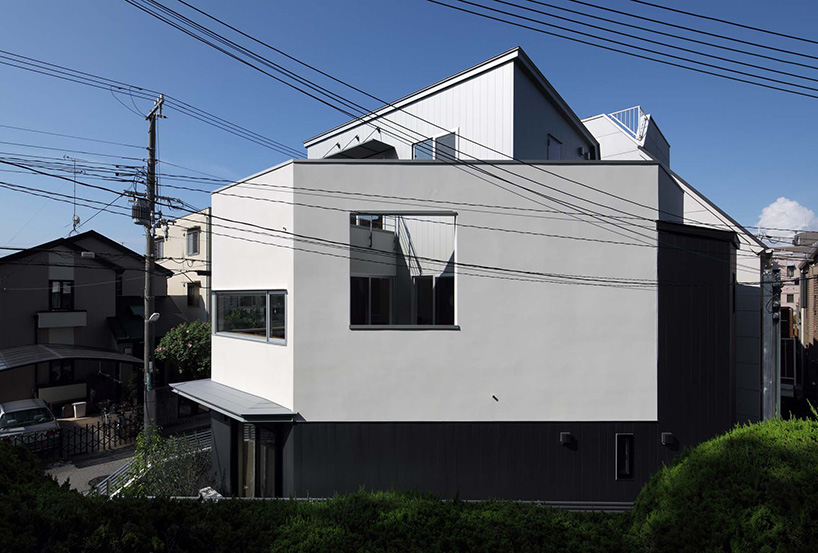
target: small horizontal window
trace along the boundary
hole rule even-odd
[[[230,335],[274,342],[284,342],[286,338],[286,291],[272,291],[268,292],[216,292],[216,316],[215,333],[222,335]]]

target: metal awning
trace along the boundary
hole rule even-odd
[[[50,344],[39,344],[9,348],[0,350],[0,371],[11,369],[43,362],[66,359],[84,359],[123,362],[142,365],[141,359],[113,350],[108,350],[72,345]]]
[[[257,422],[288,421],[293,420],[295,413],[289,409],[269,400],[236,389],[219,383],[214,382],[210,379],[204,379],[170,384],[174,392],[180,395],[241,422]]]

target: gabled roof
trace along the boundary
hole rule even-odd
[[[64,247],[79,252],[87,250],[78,244],[83,240],[89,238],[97,239],[120,252],[144,263],[144,256],[105,236],[93,230],[64,238],[60,238],[26,249],[22,250],[0,258],[0,264],[18,260],[43,251]],[[128,270],[124,267],[109,259],[100,256],[92,259],[115,270]],[[172,271],[156,264],[156,272],[169,276],[173,275]]]
[[[596,140],[584,126],[579,118],[534,64],[522,48],[518,46],[474,66],[392,102],[348,122],[342,124],[304,141],[305,147],[309,147],[332,136],[340,133],[352,127],[372,121],[395,111],[401,110],[422,99],[454,86],[460,83],[510,62],[518,63],[523,67],[535,83],[574,127],[592,144],[599,144]]]

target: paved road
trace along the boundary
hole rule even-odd
[[[90,488],[89,482],[95,478],[107,476],[125,464],[135,454],[132,446],[113,451],[75,458],[65,463],[60,462],[50,465],[45,469],[46,473],[55,477],[60,484],[70,479],[70,487],[80,492],[87,492]]]

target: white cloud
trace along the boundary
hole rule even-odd
[[[791,239],[795,232],[799,230],[818,230],[818,218],[813,211],[801,205],[796,201],[780,196],[776,201],[763,208],[757,224],[760,228],[760,233],[766,235],[787,240]],[[777,229],[793,229],[791,230],[775,230]]]

